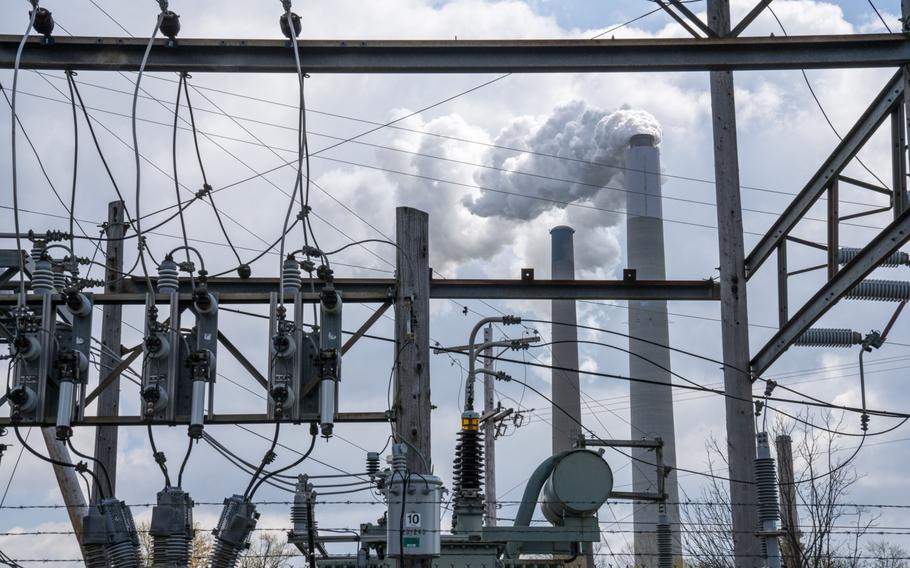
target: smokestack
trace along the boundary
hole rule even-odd
[[[553,369],[551,377],[552,419],[552,454],[572,448],[581,433],[579,424],[581,419],[579,380],[577,372]],[[574,300],[553,300],[551,311],[552,328],[551,335],[554,344],[552,348],[553,366],[571,369],[578,369],[579,364],[576,321],[576,306]],[[567,226],[559,226],[551,229],[551,277],[555,280],[574,280],[574,229]]]
[[[639,134],[631,137],[626,156],[625,184],[628,192],[627,213],[627,237],[628,267],[636,270],[638,278],[644,280],[662,280],[666,278],[662,218],[660,166],[659,152],[651,135]],[[663,440],[663,462],[669,464],[676,464],[673,402],[672,398],[669,349],[630,338],[630,375],[666,384],[631,382],[630,389],[632,439],[659,438]],[[670,345],[666,301],[661,300],[629,301],[629,336],[664,345]],[[658,504],[637,505],[634,512],[634,544],[637,566],[657,568],[658,551],[655,537],[659,512]],[[642,460],[633,470],[633,491],[654,493],[658,489],[656,468],[641,463],[654,463],[655,457],[652,452],[640,448],[632,450],[633,459]],[[678,489],[676,471],[672,470],[665,483],[668,504],[665,509],[674,532],[673,539],[674,563],[680,560]]]

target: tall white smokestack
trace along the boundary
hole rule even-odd
[[[638,278],[644,280],[664,280],[666,276],[663,233],[659,150],[655,146],[656,140],[650,134],[639,134],[631,137],[626,156],[625,185],[627,190],[627,235],[628,267],[636,270]],[[632,439],[661,438],[664,442],[663,459],[666,464],[676,464],[673,401],[672,397],[669,349],[630,338],[630,376],[668,384],[664,386],[651,383],[631,382],[630,389]],[[661,300],[629,301],[629,336],[664,345],[670,345],[666,301]],[[655,534],[659,511],[658,504],[635,506],[634,517],[636,566],[656,568],[658,559]],[[658,489],[656,468],[645,464],[655,462],[655,453],[646,449],[633,449],[632,454],[637,461],[633,463],[633,491],[654,493]],[[676,471],[672,470],[665,483],[667,499],[666,511],[674,531],[674,557],[680,556],[678,490]]]
[[[578,372],[553,369],[551,377],[551,397],[553,402],[552,417],[552,454],[572,448],[581,433],[579,424],[581,419],[579,380]],[[554,343],[552,350],[553,366],[578,370],[579,361],[577,340],[576,315],[576,305],[574,300],[553,300],[551,311],[552,329],[551,336]],[[574,229],[567,226],[559,226],[551,229],[551,277],[555,280],[574,280]]]

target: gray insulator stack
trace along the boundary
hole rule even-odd
[[[378,452],[368,452],[366,459],[366,472],[371,478],[376,476],[380,469],[380,460]]]
[[[286,293],[296,293],[300,291],[302,282],[300,267],[297,261],[292,257],[288,257],[284,262],[282,267],[283,281],[283,291]]]
[[[896,251],[884,259],[879,265],[884,267],[910,266],[910,254],[900,251]],[[849,263],[857,256],[861,249],[849,247],[842,247],[839,251],[839,263],[842,265]]]
[[[153,558],[155,567],[169,567],[188,566],[191,555],[191,550],[194,533],[192,512],[193,502],[187,493],[176,487],[171,487],[159,492],[157,496],[157,503],[152,512],[152,517],[149,531],[153,541]]]
[[[66,286],[66,277],[63,265],[62,264],[52,264],[53,277],[54,287],[57,293],[62,293]]]
[[[659,515],[658,522],[656,526],[656,534],[658,557],[658,568],[673,568],[673,562],[672,535],[668,516],[664,513]]]
[[[237,563],[240,554],[248,545],[248,539],[257,522],[259,515],[256,511],[255,505],[240,495],[234,495],[224,501],[224,508],[216,528],[213,532],[215,539],[210,566],[212,568],[233,568]]]
[[[45,259],[41,259],[36,262],[32,273],[31,286],[32,291],[37,294],[52,294],[54,291],[54,275],[51,262]]]
[[[179,272],[177,263],[169,258],[165,258],[158,268],[158,281],[157,285],[159,294],[170,294],[178,291],[179,287]]]
[[[755,475],[759,506],[759,517],[760,521],[772,521],[777,522],[779,515],[778,492],[776,477],[775,461],[773,457],[768,456],[764,457],[756,457],[755,464]],[[759,437],[768,435],[763,433]]]
[[[295,493],[294,502],[291,508],[291,512],[292,534],[298,538],[307,538],[311,526],[315,531],[316,525],[315,519],[311,519],[312,500],[316,497],[312,490],[312,485],[308,483],[306,476],[300,476],[297,485]]]
[[[901,301],[910,300],[910,282],[904,281],[882,280],[867,279],[859,283],[845,295],[846,299],[877,301]]]
[[[757,435],[757,452],[755,462],[755,479],[758,499],[759,519],[763,535],[761,539],[762,552],[766,559],[769,568],[779,568],[781,564],[779,543],[777,539],[777,524],[779,516],[778,487],[776,473],[775,460],[771,455],[767,432],[762,432]]]
[[[124,502],[113,498],[107,498],[102,500],[99,506],[93,509],[83,522],[84,542],[87,548],[91,547],[92,559],[89,567],[134,568],[139,565],[139,540],[131,512]],[[100,560],[105,555],[106,559]]]
[[[407,447],[403,444],[394,444],[392,448],[393,452],[392,454],[391,467],[393,472],[396,472],[402,475],[406,475],[408,470],[408,465]]]
[[[106,520],[97,506],[91,506],[88,513],[83,519],[83,526],[82,545],[84,552],[84,556],[87,568],[108,568],[109,564],[105,546],[107,542],[106,533]]]
[[[30,252],[30,257],[33,263],[38,262],[42,257],[46,249],[46,245],[42,242],[36,242]]]
[[[835,348],[838,347],[848,348],[862,343],[863,337],[859,332],[844,328],[809,328],[793,343],[798,346]]]
[[[108,568],[107,555],[103,544],[99,543],[83,545],[86,568]]]

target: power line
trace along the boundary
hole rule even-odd
[[[361,141],[353,141],[353,143],[383,150],[472,167],[556,182],[595,188],[601,191],[607,190],[630,194],[644,194],[642,192],[622,187],[593,183],[483,164]],[[220,112],[201,110],[205,112],[211,112],[231,119],[254,138],[256,142],[209,132],[199,132],[205,136],[224,139],[230,141],[259,146],[271,150],[296,153],[296,150],[266,144],[236,121],[241,120],[281,128],[289,128],[284,125],[232,115],[225,112],[208,98],[204,97]],[[716,207],[716,203],[669,195],[664,195],[664,199],[709,207]],[[362,167],[399,175],[407,175],[401,172],[353,161],[342,162],[357,167]],[[761,209],[744,207],[744,212],[775,216],[779,215],[778,212]],[[586,162],[591,165],[596,165],[634,172],[633,168],[592,162]],[[878,226],[844,222],[843,225],[860,228],[880,230]],[[33,93],[23,91],[22,94],[60,103],[66,102]],[[316,132],[309,132],[313,135],[343,141],[350,140],[333,135]],[[806,216],[803,220],[827,224],[827,219]],[[118,112],[94,108],[95,111],[118,116],[126,116]],[[149,119],[138,119],[145,122],[166,127],[165,123]],[[876,208],[872,204],[842,200],[845,203],[853,203],[867,207]],[[314,153],[313,157],[331,161],[337,161]],[[670,175],[664,172],[659,172],[662,177],[683,177]],[[520,193],[512,193],[519,197],[534,198]],[[156,210],[155,213],[174,207],[173,205]],[[784,192],[774,192],[790,196],[794,194]],[[436,180],[445,183],[453,183],[446,180]],[[193,86],[194,90],[199,90],[198,86]],[[582,161],[569,158],[564,158],[574,161]],[[52,75],[41,73],[50,77],[56,77]],[[524,152],[531,154],[535,152]]]

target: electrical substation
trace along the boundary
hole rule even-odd
[[[881,279],[873,271],[910,266],[910,194],[907,187],[910,68],[910,0],[903,0],[903,29],[889,34],[751,37],[743,33],[773,2],[761,0],[738,22],[731,21],[729,0],[707,0],[707,22],[680,0],[655,0],[653,9],[670,15],[691,37],[669,39],[341,41],[301,37],[305,8],[289,0],[255,4],[275,12],[274,39],[185,38],[180,33],[193,25],[165,0],[135,6],[157,23],[152,36],[105,38],[64,34],[48,7],[34,0],[4,6],[4,17],[29,25],[25,34],[0,36],[0,67],[12,73],[10,96],[12,179],[4,182],[16,223],[0,228],[0,340],[9,347],[7,388],[0,399],[1,456],[18,446],[53,468],[63,504],[87,567],[237,567],[262,521],[261,487],[277,487],[292,495],[285,506],[287,541],[311,568],[612,566],[602,550],[601,509],[618,500],[634,503],[634,556],[637,567],[668,568],[683,562],[679,475],[700,473],[679,467],[673,389],[683,388],[724,397],[728,456],[721,480],[729,489],[733,566],[794,566],[780,542],[796,518],[789,438],[774,440],[758,418],[770,403],[810,400],[763,375],[789,348],[848,348],[859,354],[862,406],[851,408],[863,440],[877,417],[910,418],[868,406],[862,356],[885,345],[910,295],[910,281]],[[532,267],[509,279],[442,278],[430,264],[432,216],[414,207],[396,207],[393,239],[354,240],[337,250],[322,249],[312,222],[304,83],[321,74],[447,74],[610,73],[709,72],[720,276],[695,280],[668,280],[666,265],[676,243],[664,238],[660,137],[641,130],[624,137],[621,151],[627,258],[622,280],[580,279],[573,226],[549,227],[551,279],[536,278]],[[192,74],[290,74],[299,86],[296,159],[296,180],[286,210],[269,212],[279,237],[258,255],[244,252],[233,266],[218,265],[187,241],[166,251],[154,231],[167,223],[184,224],[183,212],[196,202],[218,214],[213,186],[206,180],[190,199],[177,202],[167,221],[150,221],[139,208],[149,182],[141,180],[136,104],[150,102],[140,83],[151,74],[178,74],[178,93],[185,92],[196,155],[205,178],[188,85]],[[18,75],[28,72],[64,72],[72,110],[93,124],[78,88],[80,71],[121,73],[133,83],[131,118],[136,168],[135,193],[111,201],[99,237],[75,235],[73,210],[52,229],[20,220],[18,164],[29,158],[16,104]],[[750,251],[744,243],[734,92],[734,71],[895,67],[895,74]],[[578,322],[576,301],[628,301],[628,332],[620,337],[629,365],[630,436],[616,439],[583,421],[578,332],[593,329]],[[496,452],[501,424],[522,410],[502,405],[495,390],[506,383],[523,385],[553,409],[549,456],[527,471],[513,518],[499,517],[496,478]],[[668,302],[719,303],[723,387],[683,383],[672,367]],[[204,561],[194,560],[194,500],[185,470],[196,444],[208,444],[245,474],[224,501]],[[431,345],[431,301],[549,301],[550,321],[508,312],[485,318],[467,311],[473,328],[461,345]],[[165,483],[146,492],[153,507],[147,529],[138,528],[130,504],[117,496],[131,480],[118,476],[118,435],[126,430],[142,433]],[[365,410],[345,362],[383,317],[395,321],[389,362],[376,361],[377,379],[391,370],[388,405]],[[330,447],[354,423],[392,431],[385,448],[369,448],[359,472],[324,476],[308,471],[315,445]],[[889,196],[889,223],[865,242],[842,242],[838,226],[858,215],[839,212],[839,189],[846,185]],[[464,383],[451,429],[431,431],[430,356],[445,353],[464,364]],[[773,256],[777,329],[758,351],[749,347],[747,296],[750,281]],[[881,126],[890,127],[892,176],[889,189],[847,176],[844,171]],[[495,367],[504,353],[523,353],[545,342],[529,325],[550,327],[549,393]],[[788,266],[788,246],[824,251],[826,282],[797,306],[790,306],[789,278],[806,271]],[[347,277],[337,255],[366,241],[394,248],[394,272],[383,278]],[[369,492],[379,514],[351,520],[345,531],[319,525],[328,495],[343,494],[349,485]],[[889,322],[859,321],[853,329],[816,326],[826,312],[852,300],[890,302],[894,307]],[[259,462],[244,462],[211,429],[223,425],[256,425],[272,429]],[[219,366],[235,362],[259,385],[260,411],[232,411]],[[254,342],[233,342],[222,319],[231,312],[257,318],[268,331]],[[826,200],[826,239],[814,243],[792,233],[820,200]],[[187,430],[186,453],[169,462],[154,437],[168,427]],[[451,480],[435,472],[431,459],[434,440],[453,440]],[[143,314],[139,345],[123,346],[124,308]],[[276,455],[279,439],[303,440],[309,448],[293,460]],[[93,432],[95,448],[82,454],[72,441],[79,430]],[[631,491],[614,483],[616,471],[633,464]],[[348,332],[356,306],[366,306],[373,314]],[[104,266],[102,280],[82,274],[92,263]],[[0,564],[17,567],[15,550],[4,550]],[[141,561],[144,533],[151,545],[148,565]],[[102,260],[79,256],[93,245]],[[24,435],[30,428],[43,434],[41,443]],[[251,267],[264,257],[272,269]]]

